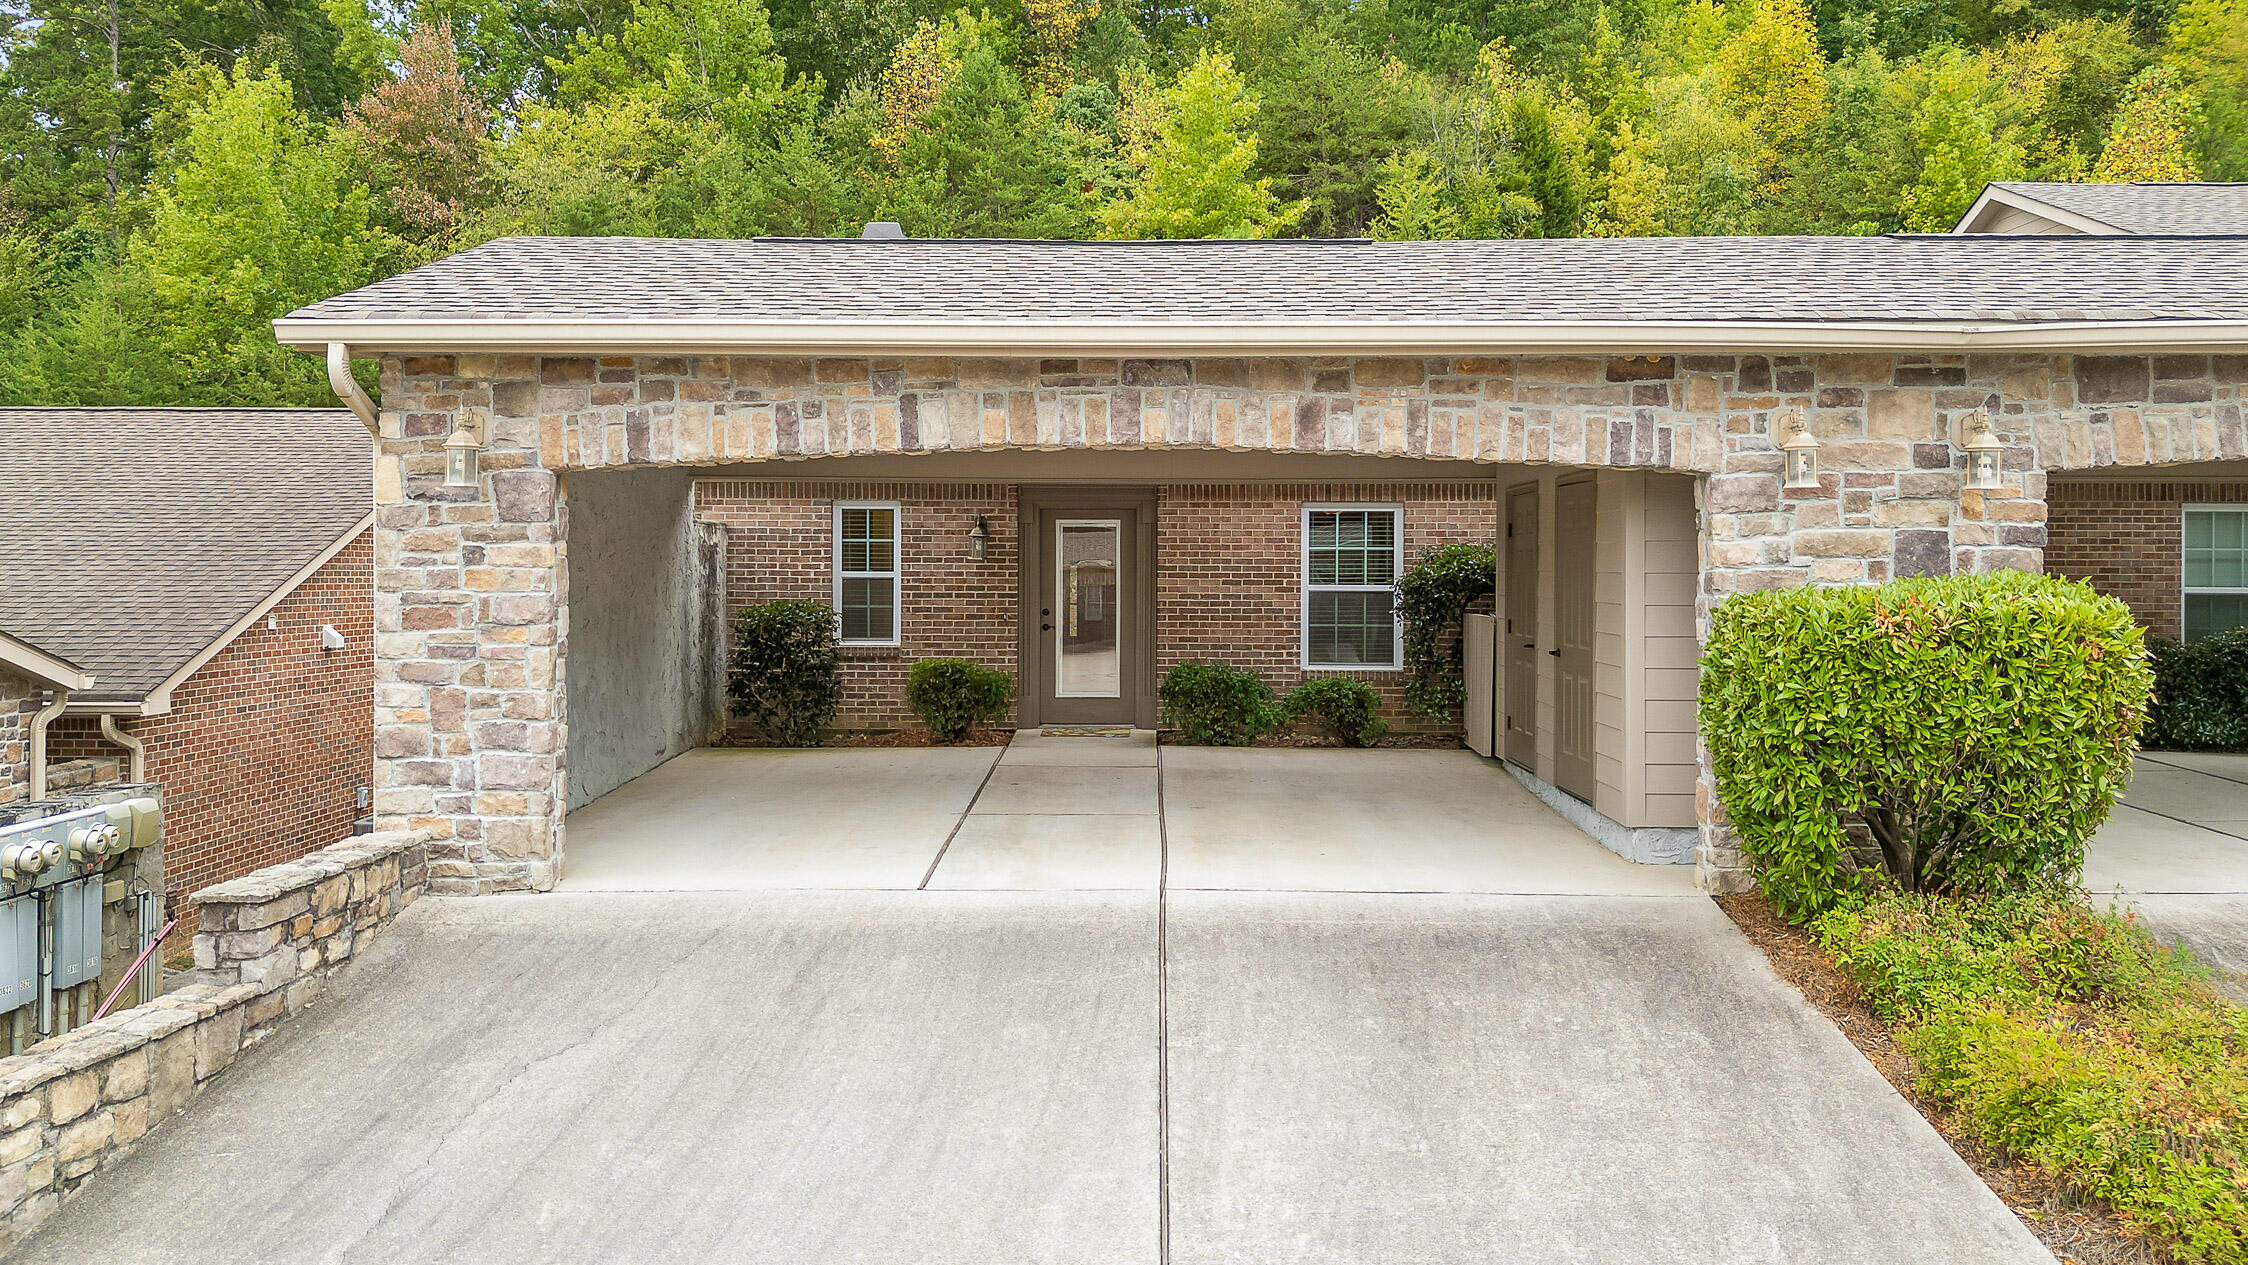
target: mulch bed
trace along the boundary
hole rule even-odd
[[[1465,747],[1461,735],[1444,733],[1408,733],[1388,735],[1374,745],[1378,749],[1459,749]],[[1288,733],[1262,736],[1248,745],[1261,748],[1340,748],[1346,746],[1341,741],[1321,735]],[[1164,745],[1187,745],[1175,731],[1161,731],[1158,741]]]
[[[2015,1163],[1987,1144],[1956,1131],[1939,1108],[1916,1089],[1916,1064],[1895,1042],[1890,1026],[1871,1014],[1860,992],[1803,930],[1782,920],[1760,894],[1717,896],[1720,907],[1767,957],[1773,969],[1831,1021],[1979,1175],[2024,1224],[2065,1265],[2160,1265],[2169,1259],[2105,1207],[2088,1200],[2031,1166]]]
[[[839,732],[828,736],[820,746],[834,748],[918,748],[948,745],[961,746],[1004,746],[1010,742],[1014,731],[1007,729],[973,729],[957,743],[947,744],[938,742],[928,730],[912,730]],[[772,745],[744,735],[730,735],[718,745],[730,747],[768,747]]]

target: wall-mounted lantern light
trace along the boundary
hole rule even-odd
[[[1995,433],[1987,410],[1979,408],[1967,414],[1962,420],[1963,441],[1961,445],[1966,454],[1968,464],[1966,488],[1976,490],[1993,490],[2002,487],[2001,468],[2002,442]]]
[[[1812,436],[1805,411],[1798,407],[1785,410],[1776,418],[1787,437],[1781,446],[1785,461],[1784,488],[1788,490],[1817,490],[1821,487],[1817,469],[1818,441]]]
[[[446,485],[453,487],[474,487],[478,485],[478,451],[481,444],[466,420],[459,420],[443,445],[446,457]]]
[[[991,537],[991,533],[986,516],[978,514],[975,523],[969,534],[971,557],[978,560],[986,559]]]

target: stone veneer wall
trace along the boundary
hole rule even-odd
[[[384,435],[377,461],[377,811],[380,825],[431,829],[433,889],[471,892],[551,886],[560,858],[568,585],[557,471],[651,465],[715,465],[815,455],[1004,448],[1197,448],[1422,456],[1590,467],[1645,467],[1704,475],[1702,608],[1734,591],[1935,571],[2041,567],[2047,471],[2216,459],[2248,455],[2241,415],[2248,356],[1863,355],[1618,355],[1457,358],[1124,359],[394,356],[383,361]],[[1950,424],[1975,406],[1990,406],[2008,448],[2004,490],[1963,494]],[[1821,489],[1783,495],[1772,415],[1787,405],[1805,406],[1823,446]],[[482,488],[445,488],[441,442],[456,418],[489,425]],[[1704,773],[1698,792],[1705,883],[1736,885],[1739,866]],[[427,736],[428,754],[396,752]]]
[[[141,1137],[185,1103],[277,1023],[312,1002],[326,977],[422,893],[426,871],[426,833],[402,832],[360,837],[193,895],[202,923],[194,948],[206,978],[141,1005],[117,1012],[0,1061],[0,1250],[7,1249],[44,1221],[96,1171],[129,1155]]]

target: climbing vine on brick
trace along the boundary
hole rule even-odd
[[[1437,720],[1449,722],[1465,697],[1461,628],[1463,616],[1472,603],[1495,592],[1496,554],[1493,545],[1461,543],[1427,549],[1396,583],[1396,600],[1404,625],[1405,697],[1408,705]]]

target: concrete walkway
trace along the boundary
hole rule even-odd
[[[344,972],[315,1008],[242,1057],[210,1091],[99,1176],[19,1254],[43,1265],[176,1261],[185,1245],[238,1262],[784,1262],[790,1265],[1416,1265],[1459,1262],[1963,1262],[2050,1265],[2052,1258],[1863,1058],[1764,963],[1681,867],[1632,866],[1559,821],[1502,770],[1465,753],[1156,749],[1150,737],[1028,737],[1000,751],[696,753],[571,818],[571,872],[550,896],[421,901]]]
[[[1703,899],[1272,893],[930,892],[581,893],[417,904],[311,1010],[253,1051],[124,1163],[100,1175],[19,1254],[37,1265],[169,1265],[187,1249],[241,1263],[678,1262],[1131,1265],[1419,1265],[1424,1262],[1904,1262],[2050,1265],[2051,1259],[1936,1135]]]
[[[2123,799],[2089,848],[2083,883],[2091,893],[2137,909],[2151,931],[2183,942],[2220,973],[2218,985],[2243,1004],[2248,1004],[2248,754],[2145,752],[2136,757],[2132,781]]]

